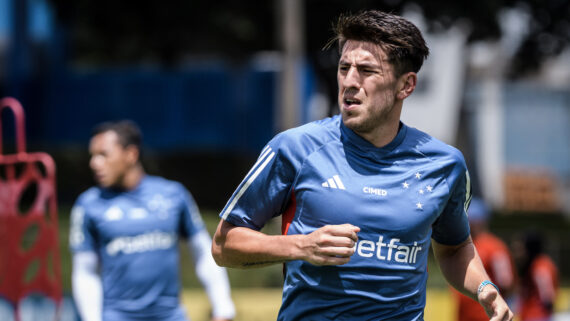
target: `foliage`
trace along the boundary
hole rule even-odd
[[[189,57],[204,56],[218,56],[228,60],[244,59],[259,51],[280,49],[279,22],[282,17],[279,0],[269,1],[242,1],[230,0],[208,1],[188,1],[176,0],[167,2],[147,1],[132,2],[105,0],[50,0],[55,8],[58,19],[69,32],[69,43],[73,61],[98,64],[153,63],[165,66],[173,66],[187,61]],[[535,68],[547,57],[560,53],[570,40],[570,2],[563,0],[512,0],[450,1],[438,0],[416,2],[409,0],[357,0],[353,1],[331,0],[302,0],[305,9],[306,49],[309,56],[327,61],[327,57],[319,56],[320,50],[332,35],[330,27],[339,14],[373,8],[401,14],[405,9],[412,7],[419,8],[427,18],[430,29],[435,30],[445,29],[457,23],[468,26],[470,31],[469,40],[495,39],[500,36],[501,9],[518,7],[531,17],[528,33],[515,57],[512,69],[516,75]]]
[[[74,61],[100,64],[159,63],[165,66],[171,66],[182,61],[189,55],[212,54],[219,53],[227,58],[234,57],[242,57],[256,51],[270,49],[272,42],[273,13],[271,2],[208,1],[189,1],[177,0],[165,2],[151,1],[139,1],[135,2],[106,0],[101,1],[81,0],[51,0],[56,10],[56,17],[68,31],[72,57]]]

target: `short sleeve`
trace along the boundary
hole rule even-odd
[[[69,236],[69,244],[71,251],[75,252],[80,251],[96,251],[97,249],[95,242],[95,232],[93,228],[93,223],[86,210],[86,206],[79,201],[73,206],[71,213],[71,220]]]
[[[180,185],[181,205],[180,203],[181,210],[181,214],[180,235],[185,238],[189,238],[205,228],[205,225],[202,218],[198,207],[195,201],[190,192]]]
[[[287,204],[300,160],[299,154],[300,150],[296,150],[291,138],[282,133],[274,138],[265,146],[256,162],[235,191],[222,211],[220,217],[232,224],[259,230],[272,218],[281,214]]]
[[[466,240],[470,233],[469,225],[467,215],[467,211],[471,197],[471,184],[468,171],[463,167],[459,175],[454,176],[450,175],[449,179],[453,183],[450,188],[450,197],[443,211],[433,225],[433,231],[432,238],[439,243],[447,245],[457,245]]]

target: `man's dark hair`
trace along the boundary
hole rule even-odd
[[[388,57],[389,63],[393,65],[395,69],[395,76],[397,77],[407,72],[418,72],[429,54],[429,50],[419,29],[413,24],[407,20],[399,16],[375,10],[370,10],[351,15],[342,15],[340,16],[334,29],[336,36],[332,41],[338,41],[339,47],[339,51],[341,51],[347,40],[352,40],[370,42],[379,45],[384,51]]]
[[[124,147],[128,146],[133,145],[139,149],[139,152],[142,152],[141,148],[142,146],[142,134],[137,124],[130,120],[120,120],[118,121],[111,121],[102,123],[95,126],[92,132],[92,136],[94,136],[108,131],[112,131],[116,133],[118,137],[118,142]]]

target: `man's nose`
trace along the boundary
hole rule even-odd
[[[350,67],[342,81],[342,85],[346,88],[360,88],[360,76],[357,69],[358,68]]]
[[[94,156],[90,158],[89,165],[92,170],[94,170],[101,166],[100,165],[101,161],[95,156]]]

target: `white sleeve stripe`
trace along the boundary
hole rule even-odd
[[[466,178],[466,197],[464,205],[464,210],[466,215],[467,215],[468,209],[471,199],[472,195],[471,193],[471,189],[470,176],[468,171],[465,172]]]
[[[263,155],[265,153],[269,150],[271,150],[271,147],[268,145],[264,147],[260,153],[260,155]],[[260,156],[261,159],[262,156]]]
[[[253,172],[258,165],[262,162],[269,152],[271,152],[271,148],[270,146],[266,146],[262,151],[258,159],[246,175],[246,178]]]
[[[250,178],[246,181],[227,207],[222,216],[222,219],[226,219],[229,214],[233,209],[235,205],[240,198],[248,188],[251,184],[263,170],[274,156],[276,152],[271,152],[271,153],[260,166],[256,170]]]

